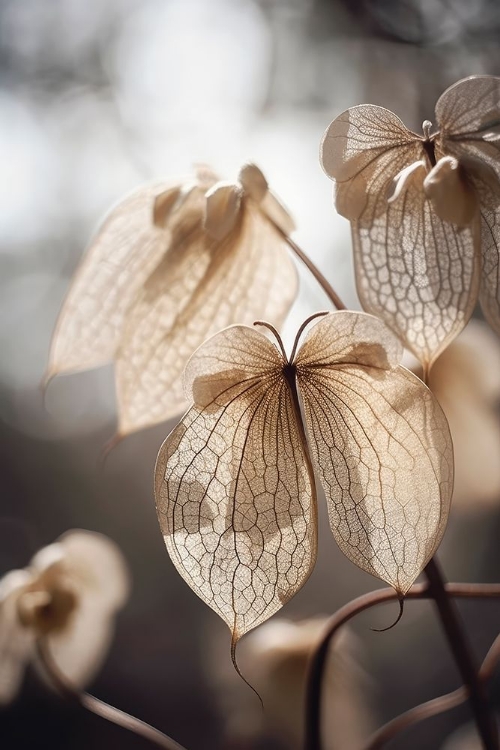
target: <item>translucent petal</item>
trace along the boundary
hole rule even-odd
[[[500,334],[500,207],[495,211],[484,207],[481,212],[481,246],[483,262],[482,267],[482,276],[480,294],[480,304],[486,319],[494,330]]]
[[[361,219],[352,223],[352,231],[357,289],[363,308],[367,311],[380,316],[422,363],[429,366],[439,354],[466,324],[473,310],[477,298],[480,272],[480,243],[479,220],[461,228],[444,220],[437,215],[430,200],[426,198],[423,186],[426,171],[422,168],[413,172],[407,179],[404,191],[381,213],[365,211]]]
[[[336,206],[339,213],[351,220],[361,218],[367,210],[372,217],[386,211],[387,193],[393,178],[406,167],[421,159],[423,154],[422,139],[407,129],[398,117],[388,110],[372,105],[360,105],[344,112],[331,123],[324,136],[321,146],[320,159],[326,173],[336,180]]]
[[[306,337],[295,359],[295,363],[299,370],[304,366],[318,367],[324,364],[360,364],[375,368],[389,369],[398,365],[403,353],[403,348],[398,340],[382,321],[372,315],[347,311],[338,311],[327,315],[319,324],[313,326]]]
[[[57,542],[40,550],[31,562],[31,571],[37,575],[38,587],[53,591],[58,589],[69,590],[76,598],[76,605],[63,628],[55,628],[46,635],[51,654],[62,673],[74,684],[82,687],[89,682],[99,669],[107,653],[114,630],[114,618],[117,610],[122,607],[129,594],[130,578],[123,555],[117,545],[104,535],[82,530],[71,530],[62,535]]]
[[[241,190],[235,184],[219,182],[206,193],[206,209],[204,227],[211,237],[220,240],[224,239],[234,228],[240,216],[241,202]]]
[[[362,569],[387,582],[404,595],[440,544],[446,525],[453,486],[453,459],[451,439],[445,417],[436,399],[417,377],[401,366],[386,368],[371,364],[369,350],[353,364],[325,359],[321,345],[322,338],[326,341],[340,326],[346,336],[360,333],[366,319],[358,323],[358,313],[344,313],[343,317],[329,316],[318,322],[309,335],[318,343],[318,362],[310,356],[302,362],[300,351],[297,360],[297,375],[302,398],[311,454],[318,469],[326,495],[332,532],[343,553]],[[374,363],[381,361],[380,353],[375,349]]]
[[[472,222],[478,210],[478,200],[471,184],[466,179],[464,172],[457,159],[447,156],[440,159],[424,179],[423,186],[426,197],[430,199],[437,215],[445,221],[453,223],[458,227],[466,226]]]
[[[0,580],[0,706],[8,703],[15,698],[20,688],[24,674],[25,666],[31,656],[34,649],[34,634],[22,625],[19,619],[17,605],[19,597],[31,582],[32,578],[26,570],[16,570],[10,572]]]
[[[116,364],[117,393],[119,405],[119,433],[123,435],[146,426],[165,420],[181,411],[186,402],[182,387],[182,373],[191,354],[210,335],[236,321],[247,324],[262,316],[279,327],[295,297],[297,286],[296,272],[283,241],[274,228],[253,202],[244,201],[241,219],[236,228],[221,242],[209,239],[202,229],[201,218],[185,225],[181,221],[172,232],[171,250],[148,280],[137,302],[130,312]]]
[[[198,596],[220,615],[231,629],[234,644],[244,633],[266,620],[283,606],[300,588],[308,577],[315,562],[317,533],[314,485],[299,415],[283,373],[284,360],[265,336],[254,329],[235,326],[216,335],[199,349],[190,362],[186,381],[193,389],[195,403],[163,444],[157,460],[155,483],[158,517],[170,556],[178,571]]]
[[[136,192],[124,200],[112,211],[90,246],[82,263],[76,274],[61,311],[53,338],[47,371],[47,378],[59,373],[86,369],[99,366],[112,361],[120,341],[123,323],[129,307],[146,279],[168,247],[168,233],[152,224],[152,213],[155,196],[166,186],[150,185]]]
[[[445,152],[459,157],[467,155],[482,159],[493,168],[500,178],[500,166],[499,162],[500,142],[498,138],[500,131],[500,78],[492,76],[472,76],[456,83],[445,91],[436,104],[436,115],[440,129],[439,139]]]

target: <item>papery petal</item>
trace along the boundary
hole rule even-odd
[[[295,359],[295,363],[298,367],[328,365],[334,362],[339,365],[344,364],[358,364],[374,368],[391,369],[398,365],[403,355],[403,347],[391,331],[378,318],[364,313],[345,311],[339,311],[326,315],[321,325],[314,325],[306,337]]]
[[[293,218],[290,214],[287,209],[276,195],[270,191],[268,191],[260,203],[260,210],[275,224],[280,228],[285,235],[289,235],[296,230],[296,226]]]
[[[238,177],[238,181],[241,185],[245,194],[258,203],[261,202],[267,193],[269,188],[267,181],[261,170],[254,164],[249,163],[244,165],[240,170]]]
[[[160,228],[163,229],[172,211],[178,202],[182,194],[182,190],[181,186],[175,186],[162,192],[155,197],[153,205],[153,213],[152,218],[155,225]]]
[[[500,178],[499,152],[500,144],[496,136],[500,133],[500,78],[492,76],[472,76],[456,83],[445,91],[436,104],[436,115],[440,129],[439,139],[445,152],[459,157],[467,155],[481,159],[491,166]]]
[[[375,215],[382,213],[386,209],[387,191],[393,178],[406,167],[421,159],[423,155],[422,139],[407,129],[399,118],[388,110],[372,105],[360,105],[344,112],[331,123],[325,134],[321,145],[320,160],[327,175],[336,180],[336,206],[339,213],[352,220],[361,218],[366,210]]]
[[[461,80],[449,87],[441,96],[436,104],[435,111],[440,130],[446,132],[446,137],[453,136],[481,135],[488,132],[492,127],[497,129],[500,125],[500,77],[475,75]]]
[[[116,365],[117,392],[119,405],[119,433],[123,435],[146,426],[161,422],[180,412],[186,403],[182,386],[182,372],[191,354],[210,335],[236,321],[251,325],[256,318],[266,318],[279,327],[296,295],[297,277],[295,267],[288,254],[285,243],[257,206],[249,200],[244,206],[240,224],[221,243],[206,237],[200,220],[192,225],[184,226],[181,220],[172,230],[171,251],[148,280],[138,301],[130,312]]]
[[[440,159],[424,179],[423,186],[425,194],[431,201],[436,214],[442,219],[452,223],[459,227],[465,226],[473,221],[479,208],[477,197],[470,183],[467,182],[462,168],[456,158],[447,156]]]
[[[500,421],[498,417],[498,404],[500,400],[500,343],[497,336],[484,324],[472,319],[465,329],[437,360],[431,371],[429,385],[446,414],[453,439],[456,471],[452,507],[454,511],[474,513],[499,504],[500,496]]]
[[[114,612],[111,607],[106,605],[101,593],[95,590],[86,590],[80,599],[77,608],[70,618],[64,629],[52,631],[45,636],[51,656],[60,671],[75,687],[82,688],[90,682],[99,670],[108,652],[114,632]],[[45,670],[41,669],[42,676]]]
[[[231,630],[233,646],[243,634],[266,620],[283,606],[301,587],[310,574],[315,561],[317,532],[314,482],[299,416],[283,372],[284,360],[274,345],[259,331],[241,326],[233,326],[211,338],[192,357],[187,370],[186,385],[192,389],[195,403],[163,444],[158,456],[155,475],[155,491],[159,521],[170,556],[179,573],[198,596],[223,618]]]
[[[76,274],[62,308],[53,337],[46,379],[60,373],[81,370],[96,367],[112,361],[119,344],[124,320],[130,305],[145,281],[168,247],[168,234],[152,224],[152,214],[155,197],[165,189],[165,185],[150,185],[139,190],[124,200],[112,211],[89,248]]]
[[[19,598],[30,584],[32,580],[31,574],[24,570],[16,570],[10,572],[0,580],[0,705],[4,705],[12,701],[16,696],[21,686],[26,664],[31,657],[34,649],[35,637],[32,631],[23,626],[19,618],[18,605]]]
[[[240,188],[232,183],[225,183],[219,182],[206,193],[206,211],[204,221],[204,228],[212,238],[219,240],[223,240],[235,227],[240,218],[242,197]]]
[[[296,358],[297,374],[304,410],[311,454],[320,474],[327,500],[331,529],[340,549],[357,566],[392,585],[401,594],[405,594],[436,550],[445,530],[453,486],[453,457],[451,439],[446,419],[436,399],[418,378],[403,367],[382,368],[370,366],[370,356],[364,356],[352,364],[324,358],[320,344],[335,337],[340,329],[346,337],[358,338],[366,325],[370,335],[377,324],[356,313],[337,313],[323,318],[311,331],[308,338],[317,342],[318,359],[315,363],[310,351],[306,362],[301,361],[301,350]],[[377,353],[375,362],[385,359]],[[381,338],[381,347],[390,334]]]
[[[480,273],[480,242],[479,219],[462,228],[441,219],[436,213],[430,200],[426,198],[423,186],[426,171],[422,168],[411,173],[406,182],[405,189],[397,199],[388,204],[385,212],[377,214],[366,210],[361,219],[352,223],[352,231],[357,289],[362,305],[365,310],[381,317],[423,364],[430,366],[437,356],[463,328],[471,315],[477,298]]]
[[[82,593],[86,596],[91,593],[100,603],[101,609],[107,613],[113,613],[123,606],[129,595],[130,589],[130,577],[127,565],[120,549],[112,540],[105,536],[96,532],[81,530],[71,530],[62,535],[57,542],[63,550],[64,558],[64,569],[66,573],[73,581],[77,580],[82,589]]]

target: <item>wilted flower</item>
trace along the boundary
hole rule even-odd
[[[21,684],[25,666],[34,656],[37,639],[45,639],[55,664],[74,686],[81,687],[90,680],[99,668],[105,656],[112,636],[114,615],[124,604],[129,592],[129,577],[123,556],[115,544],[103,535],[81,530],[73,530],[64,534],[54,543],[40,550],[33,558],[28,568],[7,573],[0,582],[0,703],[7,703],[15,697]]]
[[[452,506],[456,510],[472,512],[500,504],[500,417],[498,409],[500,402],[500,344],[497,336],[482,323],[473,320],[436,361],[429,378],[429,386],[440,403],[448,419],[454,447],[455,463],[455,477]]]
[[[439,354],[465,325],[476,303],[481,276],[480,302],[488,321],[500,333],[499,247],[500,235],[500,77],[473,76],[457,83],[444,92],[436,104],[437,131],[428,120],[424,122],[422,137],[408,130],[397,116],[382,107],[363,105],[351,108],[335,119],[326,131],[322,145],[322,163],[327,174],[336,180],[336,206],[338,211],[351,221],[358,291],[364,309],[380,316],[402,339],[428,369]]]
[[[381,321],[367,314],[343,311],[325,314],[310,330],[299,349],[298,342],[308,319],[299,330],[289,359],[275,330],[276,345],[255,328],[234,325],[209,338],[190,359],[185,373],[185,385],[194,403],[165,441],[157,458],[155,488],[159,521],[171,559],[188,584],[226,622],[232,633],[232,653],[239,638],[278,611],[303,585],[314,567],[317,547],[317,510],[313,463],[316,468],[326,496],[332,532],[342,552],[360,568],[391,584],[403,596],[437,549],[446,526],[453,483],[453,454],[447,422],[435,398],[417,377],[399,365],[403,346]],[[303,419],[299,404],[299,393],[303,403]]]
[[[226,737],[232,743],[244,743],[244,747],[253,747],[264,737],[272,736],[281,741],[288,750],[303,747],[306,680],[311,656],[319,641],[327,620],[325,616],[295,622],[279,618],[267,623],[252,633],[242,642],[240,658],[246,677],[259,693],[264,704],[264,712],[254,703],[255,711],[249,705],[247,691],[235,677],[234,671],[224,670],[225,661],[219,658],[207,664],[212,681],[215,676],[218,698],[224,709]],[[326,750],[342,750],[362,747],[371,733],[373,722],[367,700],[369,682],[358,661],[360,648],[357,638],[345,627],[332,641],[324,672],[322,688],[322,746]]]
[[[181,376],[188,358],[207,336],[234,322],[249,323],[263,315],[279,327],[295,297],[297,285],[296,269],[286,250],[284,236],[294,229],[290,216],[269,189],[258,167],[248,164],[241,169],[236,183],[219,182],[208,168],[199,168],[195,178],[170,186],[151,186],[143,188],[119,204],[111,213],[90,248],[74,280],[62,310],[53,339],[47,376],[96,367],[114,360],[118,406],[118,437],[181,413],[185,405]]]

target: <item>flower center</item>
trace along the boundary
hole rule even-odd
[[[434,137],[431,133],[432,128],[432,124],[428,119],[423,122],[422,128],[424,137],[423,146],[429,160],[431,168],[435,166],[436,164]]]
[[[50,632],[63,629],[67,624],[69,619],[77,604],[77,598],[73,592],[65,588],[55,588],[51,590],[42,590],[28,591],[22,594],[18,601],[18,613],[20,621],[25,627],[33,628],[40,635],[45,635]]]

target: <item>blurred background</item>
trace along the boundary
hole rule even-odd
[[[296,239],[329,278],[349,307],[358,307],[353,278],[348,223],[333,212],[332,185],[318,166],[318,144],[329,122],[347,107],[364,102],[387,106],[418,132],[442,90],[464,76],[481,73],[500,74],[500,9],[496,0],[11,0],[0,0],[0,573],[26,565],[34,551],[75,526],[103,532],[120,544],[132,571],[134,592],[120,617],[110,655],[91,689],[97,696],[159,727],[191,750],[293,748],[288,734],[261,730],[262,719],[254,694],[235,680],[229,658],[229,631],[190,591],[170,563],[158,528],[152,492],[152,473],[157,450],[173,424],[162,425],[127,437],[110,455],[104,468],[99,462],[100,448],[115,431],[115,407],[112,367],[55,379],[43,400],[40,388],[53,327],[69,281],[91,236],[109,207],[141,183],[185,174],[196,161],[210,163],[225,179],[234,178],[244,160],[254,160],[298,221]],[[477,328],[443,360],[438,378],[460,457],[459,495],[439,557],[450,580],[500,581],[500,482],[500,356],[497,338]],[[384,634],[370,631],[394,620],[395,604],[358,617],[346,648],[350,655],[338,696],[348,721],[371,728],[419,702],[457,687],[460,681],[430,603],[409,603],[398,627]],[[150,748],[146,742],[62,703],[29,672],[20,698],[0,714],[2,749]],[[336,548],[321,507],[320,554],[314,575],[282,614],[293,620],[331,613],[352,598],[380,584],[348,562]],[[450,733],[471,720],[465,706],[419,726],[393,744],[395,748],[441,747]],[[459,604],[479,659],[500,629],[500,602]],[[264,692],[270,664],[266,649],[287,640],[276,631],[241,646],[241,666]],[[301,293],[289,326],[328,304],[312,280],[303,273]],[[354,741],[340,727],[331,748],[352,750]]]

